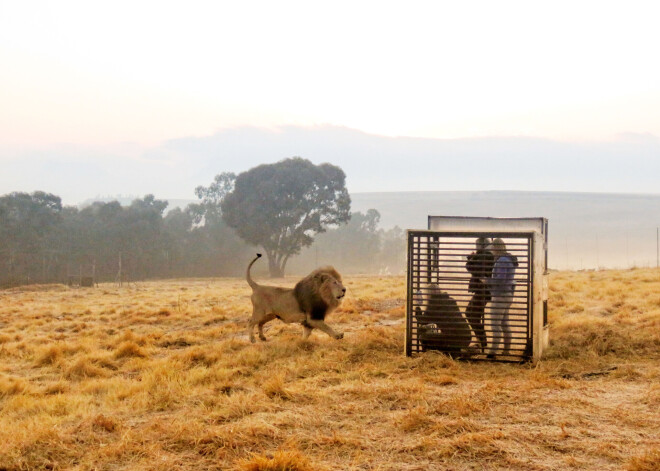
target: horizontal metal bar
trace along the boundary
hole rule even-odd
[[[422,310],[420,315],[414,314],[413,315],[416,320],[417,318],[419,323],[429,323],[426,318],[434,319],[433,322],[436,323],[448,318],[439,313],[434,314],[433,311],[429,313]],[[527,312],[521,307],[515,309],[515,311],[509,313],[507,318],[513,321],[527,320]],[[497,319],[499,322],[502,318],[502,316],[496,313],[492,313],[488,308],[483,317]],[[461,315],[465,315],[466,318],[473,319],[478,316],[474,315],[466,314],[461,311]]]
[[[462,345],[456,345],[458,346],[451,345],[441,339],[436,340],[430,339],[424,339],[419,342],[421,346],[431,349],[443,351],[455,351],[464,348],[467,354],[469,348]],[[523,353],[527,350],[527,341],[526,343],[511,344],[510,348],[507,351]],[[503,356],[505,350],[502,347],[493,349],[490,345],[484,348],[490,352],[493,350]],[[475,345],[471,348],[477,348],[481,349],[481,346]]]
[[[451,266],[460,265],[467,268],[468,264],[476,269],[486,269],[491,268],[496,265],[494,261],[489,261],[485,263],[471,262],[467,258],[457,258],[457,255],[451,255],[455,258],[441,258],[431,256],[427,257],[413,257],[411,261],[421,263],[426,265],[430,263],[441,266],[446,264]],[[518,257],[518,263],[517,267],[530,264],[526,257],[522,257]]]
[[[425,311],[428,305],[431,311],[436,310],[440,308],[444,308],[451,311],[453,305],[436,303],[428,303],[427,300],[419,299],[414,299],[412,305],[413,308],[418,308]],[[455,294],[454,299],[459,307],[469,305],[472,299],[466,295]],[[518,296],[513,299],[510,308],[516,310],[522,309],[521,302],[526,304],[528,297]],[[480,306],[485,305],[489,310],[493,305],[493,300],[475,305],[473,303],[473,308],[480,308]]]
[[[456,302],[468,304],[473,299],[474,294],[466,292],[462,293],[454,291],[443,291],[447,294]],[[414,294],[413,305],[417,307],[423,307],[429,304],[429,298],[434,296],[434,294],[426,294],[421,292]],[[515,295],[511,296],[513,305],[528,300],[528,296],[524,295]],[[446,303],[442,304],[438,301],[431,301],[431,306],[445,306],[449,307],[452,305]],[[492,305],[493,301],[491,295],[491,299],[487,301],[481,300],[479,301]],[[484,294],[480,294],[479,297],[485,296]]]
[[[423,295],[428,297],[439,293],[455,294],[465,296],[486,296],[492,292],[498,290],[491,288],[480,288],[470,289],[468,283],[429,283],[437,286],[421,286],[428,283],[422,282],[419,287],[413,290],[412,294]],[[525,288],[525,283],[516,283],[515,288],[512,294],[515,297],[527,297],[527,291]]]
[[[431,277],[444,283],[449,284],[463,285],[467,285],[470,279],[468,276],[462,277],[455,277],[457,276],[449,277],[440,277],[435,275]],[[528,279],[524,278],[517,277],[513,280],[517,282],[519,281],[522,283],[516,283],[516,285],[526,283]],[[426,273],[422,277],[421,273],[417,278],[429,278]],[[426,286],[426,289],[432,289],[434,288]]]
[[[465,347],[464,351],[460,352],[461,347],[448,345],[441,341],[439,342],[425,341],[422,345],[420,342],[420,351],[427,350],[431,350],[454,354],[466,354],[483,355],[516,356],[524,356],[527,350],[527,346],[518,346],[508,349],[510,353],[505,353],[505,350],[501,348],[494,349],[495,353],[491,353],[493,349],[491,347],[486,347],[486,352],[471,352],[469,347]],[[480,346],[475,345],[471,348],[478,348],[481,350]]]
[[[466,260],[439,260],[432,258],[415,258],[413,257],[411,261],[418,265],[422,267],[431,266],[437,267],[445,264],[449,264],[453,267],[459,264],[467,269],[467,264],[470,263]],[[517,268],[524,266],[528,266],[531,262],[526,259],[518,260],[518,265],[514,266]],[[489,265],[476,267],[481,269],[484,268],[494,267],[496,265],[494,263]]]
[[[455,270],[461,270],[454,273],[461,273],[467,276],[474,276],[472,275],[483,276],[484,273],[491,273],[495,266],[491,264],[487,266],[472,267],[468,268],[468,264],[464,260],[454,261],[447,261],[437,262],[433,260],[413,260],[416,266],[412,269],[416,272],[425,272],[442,273],[442,269]],[[528,272],[532,264],[525,261],[519,263],[514,269],[516,274],[524,273]]]
[[[448,329],[442,333],[438,330],[427,328],[422,328],[417,330],[418,335],[441,335],[454,338],[463,338],[472,337],[471,330],[469,332],[465,332],[466,336],[461,334],[465,333],[461,330],[453,329]],[[513,335],[509,338],[518,339],[526,339],[529,337],[523,332],[518,332]],[[503,338],[505,337],[502,333],[487,332],[492,335],[487,336],[490,338]]]
[[[422,326],[433,324],[452,325],[456,325],[465,326],[466,319],[458,320],[448,320],[434,316],[426,316],[430,318],[426,319],[422,316],[416,316],[415,321],[416,324]],[[522,327],[526,321],[520,313],[513,318],[509,318],[507,324],[512,325],[516,325]],[[501,316],[495,319],[491,316],[487,315],[482,323],[485,325],[501,325]],[[470,316],[469,320],[474,319]]]
[[[463,269],[459,271],[455,270],[443,270],[445,271],[431,269],[429,270],[422,270],[420,271],[414,270],[410,272],[413,278],[417,277],[422,278],[430,278],[428,277],[443,279],[448,281],[467,282],[471,280],[479,281],[479,280],[492,278],[492,276],[472,277],[470,273]],[[523,271],[516,271],[514,274],[514,279],[523,280],[528,279],[531,272]]]
[[[464,270],[462,271],[447,270],[441,271],[435,271],[430,270],[426,271],[419,272],[417,271],[413,271],[413,275],[418,274],[421,276],[437,276],[441,274],[443,275],[447,274],[454,275],[464,275],[461,277],[452,277],[450,278],[463,279],[470,279],[469,273]],[[519,277],[526,273],[517,273],[516,275]]]
[[[457,252],[446,251],[448,252],[443,252],[435,253],[431,252],[427,253],[420,253],[418,252],[411,254],[413,260],[428,260],[439,261],[445,260],[454,262],[463,261],[467,262],[468,257],[473,254],[455,251]],[[518,253],[507,252],[511,255],[515,255],[519,261],[526,261],[528,258],[527,249],[524,253]],[[497,259],[492,259],[494,260],[485,262],[488,264],[492,264]]]
[[[521,301],[516,303],[516,305],[509,308],[509,316],[519,316],[527,314],[526,310],[523,306]],[[433,316],[435,311],[436,312],[435,316],[439,316],[442,315],[440,309],[445,308],[450,309],[450,307],[445,305],[435,305],[430,307],[430,313],[420,315],[426,315]],[[414,310],[418,308],[422,313],[426,313],[427,309],[425,304],[413,304]],[[492,308],[486,305],[486,313],[490,314]]]
[[[442,340],[443,342],[456,342],[460,347],[464,342],[468,342],[472,341],[473,336],[462,336],[449,333],[443,334],[432,332],[418,332],[417,334],[419,339],[426,340],[431,340],[436,336],[438,340]],[[525,336],[517,336],[513,337],[509,337],[510,343],[512,346],[519,345],[526,345],[530,339]],[[489,343],[498,342],[505,340],[504,336],[499,335],[495,336],[488,336]],[[451,346],[451,343],[446,344]]]
[[[446,243],[453,243],[460,244],[476,248],[476,240],[479,238],[448,235],[433,235],[429,236],[417,237],[412,239],[413,243],[431,244]],[[526,243],[530,238],[523,236],[512,236],[508,237],[499,237],[506,243]]]
[[[445,247],[449,246],[454,247],[459,247],[463,250],[476,252],[478,249],[474,243],[467,243],[455,240],[451,240],[444,238],[446,239],[440,239],[436,241],[432,240],[413,240],[411,244],[411,248],[416,249],[435,249],[439,247]],[[515,247],[522,247],[530,245],[530,241],[526,239],[512,240],[510,239],[504,242],[506,248]]]
[[[469,353],[469,347],[447,345],[447,343],[441,340],[425,339],[422,343],[421,339],[418,343],[420,348],[450,352],[449,351],[455,352],[461,348],[465,348],[465,353]],[[510,347],[507,351],[523,354],[527,351],[527,342],[523,343],[519,343]],[[492,350],[495,355],[506,355],[503,347],[495,348],[490,346],[485,347],[489,355]],[[473,343],[473,348],[477,348],[481,349],[481,346],[475,345]],[[479,354],[486,354],[484,353],[476,353]]]
[[[469,327],[467,325],[458,323],[448,323],[442,322],[443,326],[452,331],[459,329],[466,329]],[[518,329],[515,331],[522,335],[523,334],[527,334],[518,330],[524,328],[526,324],[522,323],[522,321],[515,322],[509,322],[508,325],[513,328]],[[423,323],[417,322],[414,327],[421,329],[428,329],[430,325],[434,325],[437,323],[433,322]],[[501,323],[485,322],[481,324],[485,327],[501,326]]]
[[[444,231],[422,230],[410,230],[408,231],[409,236],[416,237],[469,237],[473,238],[482,237],[492,237],[496,236],[500,238],[521,238],[532,237],[535,233],[532,231],[490,231],[486,232],[480,231]]]

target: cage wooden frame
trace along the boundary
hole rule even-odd
[[[412,355],[428,350],[437,350],[460,359],[506,361],[537,361],[550,340],[547,322],[547,220],[543,218],[514,219],[437,217],[441,227],[481,227],[481,230],[408,230],[408,253],[405,354]],[[511,295],[500,294],[493,299],[486,285],[470,281],[473,275],[465,266],[476,250],[476,240],[481,237],[498,238],[503,240],[516,263],[514,276],[515,288]],[[478,279],[492,283],[480,274]],[[510,226],[514,229],[509,231],[502,229]]]

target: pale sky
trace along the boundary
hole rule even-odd
[[[660,63],[656,54],[660,41],[660,2],[556,1],[398,2],[376,1],[245,1],[174,2],[4,1],[0,1],[0,120],[2,144],[27,146],[58,143],[107,144],[127,141],[148,144],[189,135],[205,135],[223,127],[242,125],[259,126],[333,124],[391,136],[457,137],[515,135],[576,139],[602,138],[625,132],[660,134]]]
[[[92,149],[88,154],[126,152],[137,156],[172,139],[209,136],[226,128],[334,125],[378,135],[451,139],[455,138],[527,136],[574,142],[608,141],[622,134],[660,135],[660,62],[658,58],[660,1],[359,1],[115,1],[111,2],[0,0],[0,162],[69,148]],[[0,194],[19,188],[1,186]]]

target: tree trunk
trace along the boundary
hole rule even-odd
[[[284,267],[279,265],[275,253],[271,253],[270,251],[266,251],[269,267],[269,274],[271,278],[280,278],[284,277]]]

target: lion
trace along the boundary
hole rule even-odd
[[[339,306],[345,295],[347,289],[343,286],[340,274],[331,266],[318,268],[302,279],[292,288],[286,288],[260,285],[253,281],[250,274],[251,266],[262,256],[258,252],[247,268],[246,280],[252,289],[251,299],[253,307],[253,312],[247,328],[250,341],[256,342],[253,330],[255,325],[258,326],[259,340],[266,341],[263,331],[264,324],[276,318],[286,323],[300,323],[304,326],[303,339],[307,339],[314,328],[319,329],[336,339],[342,339],[344,334],[337,332],[325,323],[325,318]]]

